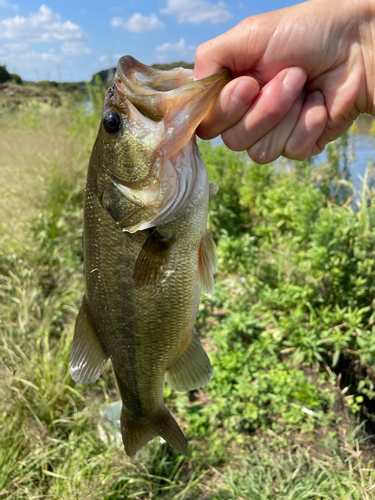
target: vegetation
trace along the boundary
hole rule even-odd
[[[20,76],[14,73],[9,73],[7,70],[5,65],[0,65],[0,83],[3,83],[11,80],[15,82],[17,84],[22,84],[22,80]]]
[[[0,189],[0,373],[3,383],[0,388],[0,499],[169,499],[245,499],[256,500],[375,499],[374,449],[371,436],[375,424],[374,389],[375,217],[373,175],[369,169],[360,196],[354,196],[346,168],[350,142],[347,135],[329,147],[326,163],[284,161],[262,167],[222,146],[199,145],[211,179],[221,187],[210,206],[209,227],[218,245],[219,266],[214,297],[202,299],[196,325],[214,366],[214,381],[203,390],[177,394],[165,387],[165,399],[189,438],[189,455],[183,458],[157,439],[145,447],[134,459],[128,459],[101,411],[119,398],[110,365],[97,383],[86,385],[74,384],[69,373],[69,357],[75,319],[83,293],[81,236],[84,178],[98,123],[102,90],[90,88],[93,112],[63,99],[60,108],[36,101],[13,112],[0,113],[1,182]]]
[[[38,82],[24,82],[21,86],[15,75],[11,75],[12,78],[0,85],[0,112],[8,113],[9,111],[27,107],[31,104],[32,108],[37,103],[44,103],[48,104],[52,107],[58,107],[62,106],[69,107],[74,107],[77,101],[87,97],[87,91],[84,84],[74,83],[60,83],[46,80]]]
[[[163,70],[170,70],[176,68],[180,68],[180,67],[188,69],[194,69],[194,63],[188,63],[184,61],[177,61],[179,62],[165,63],[156,63],[150,66],[156,69]]]

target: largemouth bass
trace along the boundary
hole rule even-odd
[[[229,71],[225,70],[199,81],[193,81],[193,71],[180,68],[169,71],[156,70],[146,66],[128,55],[119,60],[114,80],[106,93],[102,119],[90,160],[86,184],[84,211],[84,256],[85,294],[77,319],[71,357],[71,375],[79,383],[93,382],[100,376],[107,359],[111,359],[122,400],[121,429],[126,453],[132,455],[158,434],[182,454],[187,453],[187,443],[181,429],[163,403],[163,388],[166,373],[169,386],[180,391],[191,390],[205,386],[212,378],[212,366],[194,330],[200,292],[211,295],[214,289],[213,275],[217,264],[215,244],[206,231],[209,196],[214,196],[218,186],[208,182],[206,169],[199,155],[194,132],[210,108],[222,88],[230,79]]]

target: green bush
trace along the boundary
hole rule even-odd
[[[39,159],[48,166],[43,173],[36,162],[37,182],[25,181],[39,215],[15,227],[4,218],[0,241],[0,374],[4,382],[0,387],[0,498],[96,499],[157,498],[172,500],[204,497],[214,499],[251,498],[257,499],[374,498],[375,471],[371,462],[372,446],[364,454],[366,436],[362,426],[353,430],[351,423],[365,413],[368,420],[375,418],[368,402],[375,397],[374,273],[375,259],[375,216],[372,180],[369,172],[361,197],[348,201],[352,182],[345,173],[351,143],[347,136],[330,146],[327,163],[316,165],[311,162],[288,162],[261,166],[221,146],[214,148],[208,143],[199,143],[210,177],[221,189],[210,204],[209,227],[216,241],[219,262],[215,294],[209,298],[202,296],[196,326],[214,366],[214,379],[205,389],[177,395],[166,385],[164,397],[189,438],[189,455],[183,458],[158,440],[144,447],[137,457],[128,459],[115,440],[103,444],[98,426],[101,408],[119,397],[109,365],[95,384],[76,385],[69,376],[69,357],[75,320],[83,292],[81,227],[85,169],[100,118],[104,88],[88,86],[93,109],[81,107],[53,109],[48,104],[28,106],[13,116],[4,115],[1,133],[11,141],[10,123],[25,140],[50,140],[46,130],[59,130],[60,140],[50,153]],[[335,372],[355,363],[357,377],[350,387],[342,388]],[[20,163],[27,171],[35,155]]]
[[[11,73],[10,75],[11,79],[12,80],[17,84],[21,84],[23,83],[22,79],[19,75],[15,73]]]
[[[11,76],[7,70],[5,65],[0,65],[0,83],[2,83],[7,81],[11,79]]]

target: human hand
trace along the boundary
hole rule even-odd
[[[302,160],[323,150],[326,144],[340,136],[360,113],[374,114],[374,64],[375,6],[368,0],[311,0],[305,3],[277,11],[248,18],[226,33],[198,47],[195,62],[195,77],[200,79],[227,67],[232,71],[234,79],[224,87],[215,105],[197,130],[197,134],[204,139],[210,139],[222,134],[223,141],[231,149],[237,151],[247,150],[250,157],[261,164],[270,162],[282,155],[292,159]]]

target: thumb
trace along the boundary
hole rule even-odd
[[[231,42],[231,37],[230,32],[228,32],[200,45],[197,50],[195,56],[195,64],[194,75],[196,79],[201,79],[213,74],[225,68],[231,70],[232,73],[235,73],[235,63],[236,55],[234,52],[234,48]]]
[[[195,78],[201,79],[225,68],[230,70],[234,78],[240,76],[254,76],[251,71],[259,62],[263,56],[276,21],[276,16],[271,13],[266,19],[265,15],[255,16],[246,19],[227,32],[219,36],[200,45],[196,51],[195,60]],[[274,76],[279,72],[281,68],[274,68]]]

